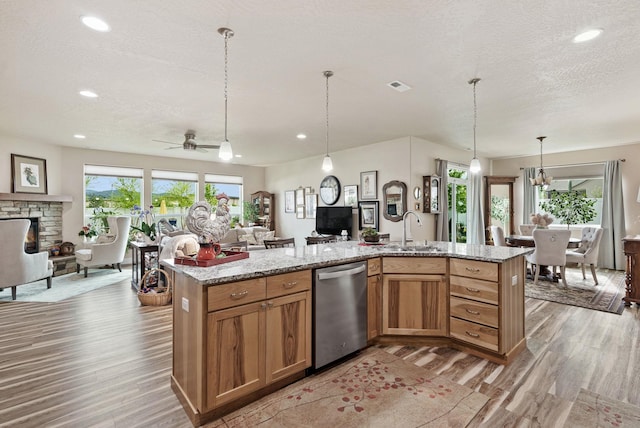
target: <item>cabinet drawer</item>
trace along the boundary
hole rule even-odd
[[[499,283],[452,275],[450,277],[450,294],[492,304],[498,304],[498,284]]]
[[[498,326],[498,310],[497,306],[456,297],[450,297],[450,315],[456,317],[497,328]]]
[[[209,312],[231,307],[266,299],[266,281],[264,277],[255,279],[214,286],[208,287],[208,310]]]
[[[381,263],[380,258],[375,258],[373,259],[369,259],[367,263],[368,267],[367,277],[368,276],[372,276],[380,274],[381,270]]]
[[[311,290],[312,276],[310,270],[305,270],[303,271],[293,272],[285,274],[271,276],[266,278],[267,284],[267,298],[272,298],[289,294],[301,291]]]
[[[446,274],[446,258],[426,257],[384,257],[382,268],[384,273],[396,273],[419,274]]]
[[[490,327],[451,317],[450,320],[450,336],[466,342],[480,346],[494,351],[498,351],[498,330]]]
[[[459,259],[451,259],[450,264],[450,274],[455,275],[490,281],[498,281],[498,264],[496,263]]]

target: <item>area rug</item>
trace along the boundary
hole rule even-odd
[[[251,426],[286,427],[441,427],[466,426],[487,402],[488,397],[436,374],[377,348],[368,348],[354,358],[335,367],[306,378],[223,417],[211,425],[218,427],[246,427]]]
[[[82,272],[80,274],[72,273],[52,278],[52,286],[48,290],[46,286],[46,280],[42,280],[31,283],[17,286],[17,294],[15,302],[56,302],[94,290],[120,282],[127,279],[131,279],[131,269],[123,269],[121,273],[116,269],[90,269],[87,279]],[[0,302],[14,302],[11,298],[11,288],[5,288],[0,294]]]
[[[624,272],[620,271],[604,269],[597,269],[597,275],[599,284],[594,286],[592,277],[588,267],[586,273],[587,278],[583,280],[580,268],[565,268],[567,287],[563,285],[561,279],[558,283],[540,279],[536,285],[528,278],[525,284],[525,297],[551,301],[559,303],[619,314],[623,313],[624,307],[622,299],[625,295],[625,282]]]
[[[583,389],[582,388],[570,411],[565,427],[578,427],[582,428],[589,427],[640,427],[640,407],[612,399],[603,397],[593,392]]]

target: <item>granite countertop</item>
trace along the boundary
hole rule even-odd
[[[317,268],[363,260],[381,256],[427,257],[448,257],[500,263],[516,257],[532,253],[534,248],[502,247],[479,245],[455,244],[448,242],[429,242],[427,246],[411,247],[401,250],[397,244],[392,243],[385,245],[361,245],[356,241],[311,245],[292,248],[283,248],[255,251],[250,252],[250,258],[209,267],[198,267],[174,264],[172,259],[161,260],[161,264],[182,273],[203,285],[211,285],[307,269]]]

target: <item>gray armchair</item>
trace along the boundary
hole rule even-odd
[[[92,245],[87,249],[75,250],[77,268],[76,270],[79,274],[81,265],[84,269],[84,276],[87,277],[89,267],[97,266],[110,265],[114,268],[117,267],[121,272],[121,264],[126,253],[131,217],[127,216],[119,216],[112,218],[108,218],[109,224],[114,226],[110,227],[110,234],[114,234],[115,238],[112,242],[98,243]]]
[[[566,258],[566,250],[571,234],[571,230],[541,229],[535,229],[533,232],[533,237],[535,244],[535,252],[526,256],[526,260],[535,268],[534,284],[537,284],[538,279],[541,266],[551,266],[560,268],[563,285],[567,286],[565,274]]]
[[[48,258],[48,252],[40,252],[33,254],[25,253],[24,248],[25,239],[30,223],[28,219],[14,219],[8,220],[0,221],[0,234],[3,238],[3,243],[0,247],[0,289],[11,287],[12,291],[12,299],[16,301],[16,286],[37,281],[46,278],[47,288],[51,288],[53,272],[53,264]]]

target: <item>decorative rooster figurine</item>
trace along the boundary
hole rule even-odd
[[[190,231],[198,236],[201,243],[217,243],[226,235],[230,228],[230,216],[229,209],[227,205],[229,199],[227,195],[223,193],[216,196],[218,203],[214,219],[211,219],[211,205],[205,201],[200,201],[193,204],[190,208],[186,218],[186,226]]]

